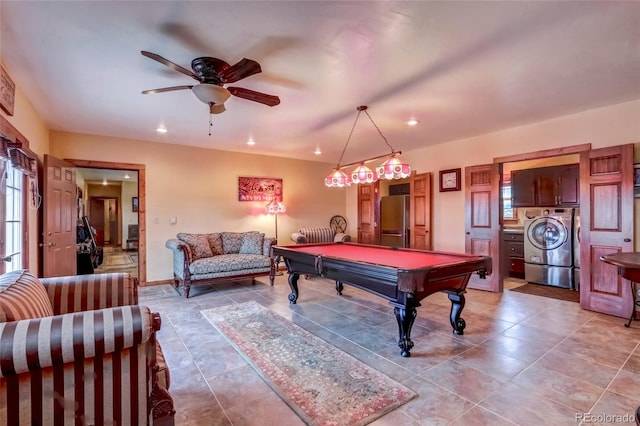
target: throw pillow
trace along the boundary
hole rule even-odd
[[[189,245],[194,260],[208,257],[212,257],[213,255],[208,239],[207,234],[196,234],[178,233],[177,238]]]
[[[245,233],[239,232],[222,232],[223,252],[224,254],[239,253],[240,249],[242,245],[243,237]]]
[[[208,234],[208,241],[212,252],[214,256],[224,254],[223,247],[222,237],[221,233],[211,233],[213,234]]]
[[[53,309],[46,289],[39,279],[30,272],[26,270],[17,270],[0,275],[0,322],[7,322],[20,320],[53,316]]]
[[[240,254],[256,254],[260,255],[263,254],[263,250],[264,234],[260,233],[245,233],[243,237],[242,244],[239,251]]]

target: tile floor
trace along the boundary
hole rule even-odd
[[[273,288],[264,277],[254,285],[249,282],[193,286],[189,300],[180,296],[168,285],[140,288],[140,302],[161,313],[163,321],[159,336],[171,373],[171,393],[175,401],[177,425],[303,425],[301,421],[199,312],[204,309],[236,302],[255,300],[375,368],[412,388],[420,396],[374,422],[373,426],[434,425],[528,425],[633,424],[634,411],[640,404],[640,321],[633,323],[631,330],[624,327],[625,320],[580,309],[579,304],[509,291],[500,294],[469,290],[463,314],[467,327],[463,336],[453,336],[448,320],[450,302],[444,293],[433,295],[423,300],[412,333],[414,344],[411,358],[402,358],[397,347],[397,325],[392,309],[385,300],[347,286],[342,296],[337,296],[332,282],[317,278],[299,280],[300,294],[297,305],[290,305],[287,298],[289,290],[285,275],[277,277]]]

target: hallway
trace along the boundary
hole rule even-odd
[[[133,276],[138,277],[138,251],[123,251],[120,247],[104,246],[103,249],[104,258],[102,264],[97,268],[95,268],[95,273],[126,272],[130,273]]]

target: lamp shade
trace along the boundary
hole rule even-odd
[[[404,163],[395,156],[392,156],[380,165],[377,169],[377,175],[379,179],[388,179],[386,180],[407,178],[411,173],[411,168],[409,164]]]
[[[351,185],[351,180],[349,176],[340,170],[335,168],[330,175],[325,178],[325,185],[328,187],[343,187]]]
[[[206,83],[203,83],[192,86],[192,91],[199,100],[204,103],[209,104],[223,104],[230,96],[230,92],[226,89],[221,86],[213,84]]]
[[[362,164],[354,170],[351,175],[351,182],[355,184],[364,183],[372,183],[378,180],[376,174],[370,169],[363,164]]]
[[[266,213],[273,214],[286,212],[286,206],[280,201],[274,198],[273,200],[268,203],[265,207],[265,209]]]

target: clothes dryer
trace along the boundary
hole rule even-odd
[[[573,209],[557,208],[555,209],[542,209],[541,215],[530,218],[525,215],[524,227],[525,281],[567,288],[573,288]]]

